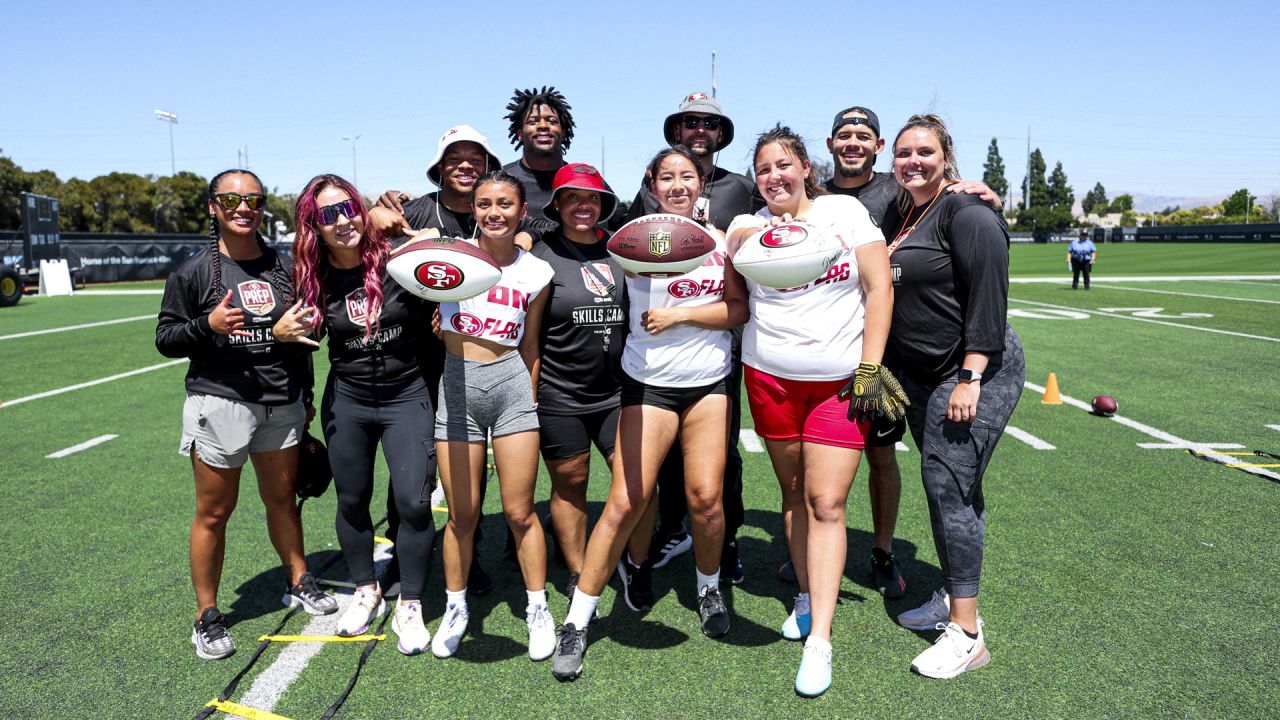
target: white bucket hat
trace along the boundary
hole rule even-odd
[[[439,140],[437,152],[427,168],[427,176],[437,187],[441,187],[439,166],[448,147],[459,142],[471,142],[480,145],[488,156],[489,164],[487,168],[481,171],[482,175],[486,172],[501,169],[501,161],[488,143],[485,137],[469,125],[464,124],[450,128]]]

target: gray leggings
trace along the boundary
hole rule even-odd
[[[1020,397],[1025,377],[1025,362],[1020,340],[1012,328],[1006,325],[1004,354],[992,356],[982,378],[976,418],[972,423],[950,422],[946,417],[949,398],[958,381],[954,373],[939,383],[919,383],[904,375],[900,380],[912,405],[907,410],[907,418],[913,438],[921,453],[921,474],[928,502],[935,545],[946,589],[953,597],[977,597],[983,556],[986,516],[981,481],[996,446]]]

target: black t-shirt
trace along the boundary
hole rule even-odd
[[[894,289],[893,318],[887,350],[887,363],[894,369],[926,382],[937,381],[960,369],[965,352],[979,352],[990,355],[1003,352],[1008,292],[1008,231],[1001,217],[974,195],[944,193],[919,221],[890,257]],[[913,219],[925,208],[917,207],[909,215]]]
[[[885,234],[887,240],[891,240],[890,233],[896,233],[898,227],[886,228],[886,222],[900,217],[895,205],[900,187],[889,173],[874,173],[868,183],[856,188],[843,188],[836,185],[834,178],[824,183],[824,188],[830,193],[855,197],[867,208],[872,220]]]
[[[572,244],[614,288],[611,293],[569,249],[570,241],[559,233],[550,233],[534,247],[533,254],[551,265],[555,273],[546,291],[548,296],[541,326],[541,367],[538,396],[540,410],[555,415],[565,415],[602,410],[620,403],[618,369],[626,333],[626,313],[622,270],[608,254],[603,240],[592,245]]]
[[[722,232],[726,231],[736,215],[753,214],[765,205],[754,183],[745,176],[714,166],[711,180],[706,184],[702,197],[706,199],[710,222]],[[628,211],[625,221],[633,220],[644,215],[660,212],[659,203],[642,178],[641,186]]]
[[[476,233],[476,224],[472,211],[456,212],[439,202],[439,192],[434,192],[403,203],[404,218],[416,231],[431,228],[439,229],[444,236],[474,237]]]
[[[388,276],[383,277],[383,304],[379,316],[381,327],[365,342],[367,306],[363,265],[350,269],[328,268],[323,279],[326,301],[324,330],[327,335],[331,374],[360,389],[372,390],[401,386],[422,377],[422,359],[429,349],[427,338],[434,337],[431,331],[432,304],[411,294]]]
[[[238,261],[219,253],[223,291],[219,294],[212,286],[213,269],[211,251],[206,247],[183,262],[167,279],[156,334],[156,347],[165,357],[190,357],[185,383],[188,392],[268,405],[281,405],[295,402],[311,383],[309,347],[296,343],[281,343],[275,340],[271,330],[292,302],[292,259],[269,248],[257,259]],[[245,336],[216,334],[209,326],[209,316],[230,289],[233,293],[229,307],[243,309]]]

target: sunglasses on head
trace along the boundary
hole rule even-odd
[[[259,193],[254,193],[243,195],[235,193],[221,193],[214,196],[215,201],[223,208],[229,211],[237,209],[242,201],[246,204],[250,210],[257,210],[262,208],[265,204],[266,200],[266,195]]]
[[[356,203],[351,198],[337,203],[322,207],[317,209],[317,217],[321,225],[331,225],[337,222],[339,214],[349,219],[355,219],[359,214],[359,209]]]
[[[720,129],[722,120],[717,117],[697,117],[685,115],[682,119],[683,127],[688,130],[695,130],[700,126],[704,128],[708,131],[714,131]]]

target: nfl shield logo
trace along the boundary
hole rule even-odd
[[[237,284],[242,308],[256,315],[268,315],[276,305],[273,291],[271,285],[267,282],[259,280],[250,280]]]
[[[671,252],[671,233],[666,231],[649,232],[649,250],[652,255],[659,257],[665,256]]]

